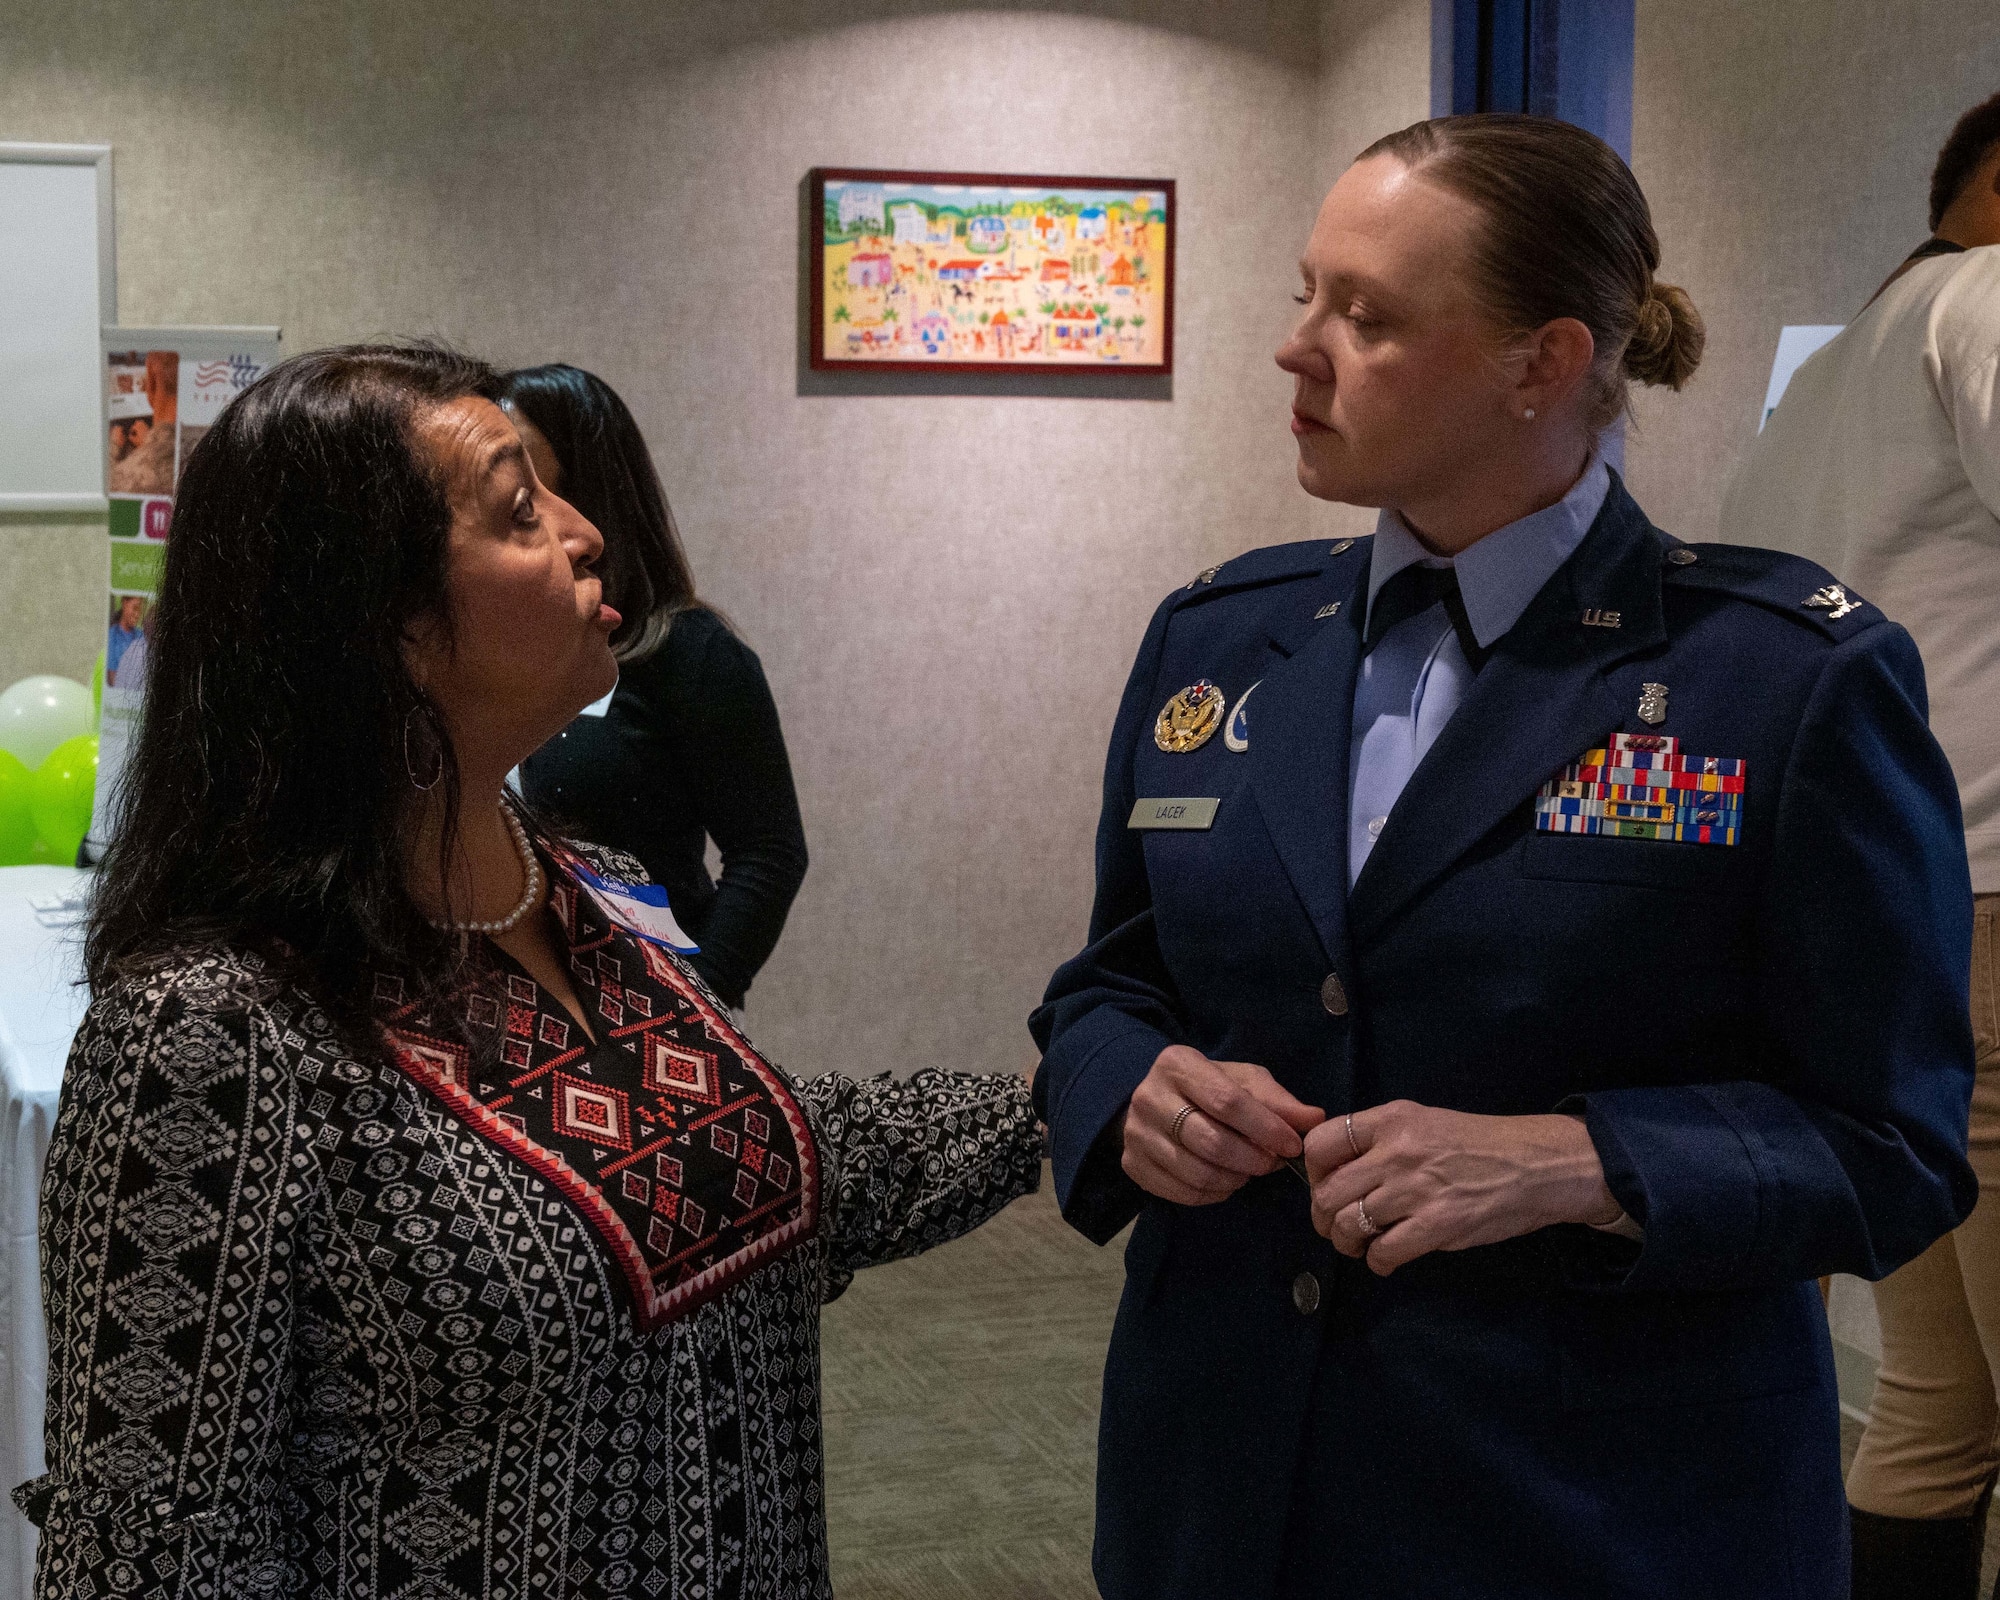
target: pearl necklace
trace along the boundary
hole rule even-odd
[[[542,894],[543,876],[538,859],[531,848],[525,829],[511,808],[503,804],[500,812],[509,829],[526,876],[526,885],[520,900],[506,916],[496,919],[459,921],[435,924],[448,932],[494,934],[509,933],[519,926],[534,908]]]

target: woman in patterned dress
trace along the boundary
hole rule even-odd
[[[15,1492],[41,1530],[38,1596],[785,1597],[828,1594],[818,1394],[818,1310],[857,1270],[961,1235],[1038,1182],[1041,1138],[1022,1079],[922,1071],[909,1080],[789,1077],[761,1059],[683,959],[671,915],[632,861],[554,838],[502,793],[505,773],[614,681],[594,528],[537,482],[484,365],[434,348],[353,347],[294,358],[245,391],[192,454],[176,505],[144,721],[125,782],[123,827],[102,870],[86,953],[95,1001],[72,1049],[43,1192],[42,1254],[49,1333],[48,1474]]]

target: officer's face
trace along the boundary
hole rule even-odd
[[[1378,157],[1353,165],[1328,193],[1302,261],[1304,314],[1276,358],[1295,378],[1293,429],[1299,449],[1298,476],[1307,491],[1323,499],[1408,511],[1446,497],[1498,451],[1515,448],[1521,435],[1499,335],[1472,290],[1468,263],[1480,217],[1470,203],[1414,175],[1392,157]]]

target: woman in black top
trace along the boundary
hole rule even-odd
[[[689,961],[728,1005],[741,1008],[748,986],[775,946],[808,864],[805,839],[778,715],[757,656],[715,611],[701,603],[645,441],[624,403],[605,381],[572,365],[554,364],[515,371],[504,381],[503,400],[545,485],[575,507],[602,532],[604,599],[625,618],[610,640],[621,670],[617,686],[602,714],[580,716],[520,769],[526,796],[588,839],[626,851],[666,890],[677,922],[702,948]],[[721,882],[712,881],[704,860],[705,839],[713,837],[721,857]]]

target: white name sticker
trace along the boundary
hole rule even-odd
[[[633,884],[603,877],[581,862],[571,862],[579,882],[608,917],[632,933],[682,955],[698,953],[700,947],[685,934],[670,911],[666,890],[653,883]]]

